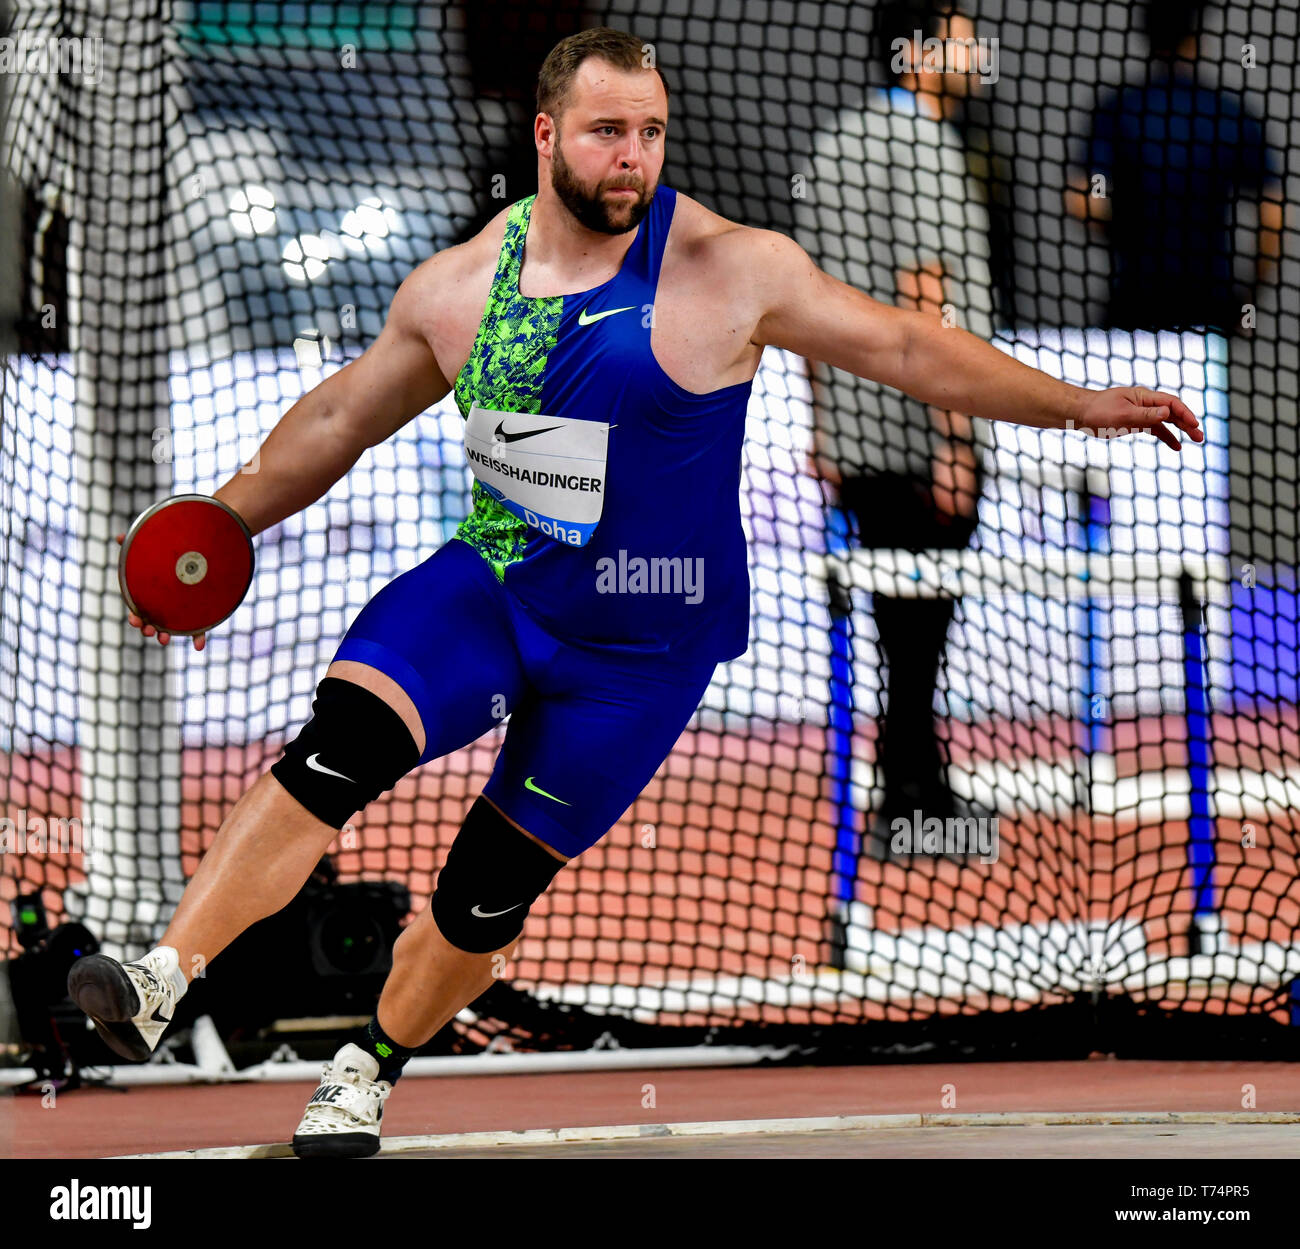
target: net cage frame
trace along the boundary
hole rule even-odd
[[[997,31],[1001,76],[964,116],[961,134],[988,208],[997,347],[1072,382],[1174,388],[1206,419],[1207,449],[1193,465],[1125,444],[997,426],[980,446],[987,475],[975,540],[967,551],[851,550],[850,520],[807,472],[814,397],[803,361],[768,348],[751,399],[742,496],[755,619],[748,653],[721,667],[708,696],[650,789],[533,911],[513,974],[463,1011],[428,1053],[712,1047],[788,1062],[1124,1054],[1295,1056],[1300,768],[1295,705],[1296,446],[1300,278],[1289,224],[1249,336],[1101,329],[1106,250],[1058,205],[1095,100],[1150,68],[1130,6],[969,0],[977,32]],[[5,117],[16,288],[27,298],[5,357],[0,417],[0,772],[12,836],[80,833],[95,853],[5,853],[3,901],[39,888],[53,916],[86,921],[112,951],[135,957],[156,940],[223,816],[308,715],[312,691],[348,621],[380,586],[451,536],[468,494],[457,412],[448,399],[371,453],[319,502],[260,537],[253,592],[201,656],[140,644],[120,610],[113,536],[166,494],[211,491],[247,463],[288,403],[364,350],[407,271],[525,193],[531,101],[517,69],[568,31],[601,22],[643,33],[670,75],[673,138],[664,181],[738,221],[794,233],[817,136],[886,85],[867,38],[871,5],[760,2],[557,4],[532,21],[524,4],[316,4],[300,26],[269,20],[262,5],[102,2],[75,6],[94,69],[12,75]],[[872,864],[864,852],[883,688],[871,595],[958,600],[935,705],[954,790],[1002,815],[1004,856],[991,863]],[[427,766],[344,830],[334,854],[343,880],[402,879],[418,912],[505,730]],[[1260,117],[1288,183],[1298,4],[1228,3],[1207,12],[1201,72]],[[20,4],[15,31],[32,46],[76,33],[58,4]],[[482,51],[488,9],[518,53],[497,66]],[[0,915],[0,958],[17,953],[12,926]]]

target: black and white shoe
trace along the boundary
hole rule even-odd
[[[379,1070],[378,1061],[354,1043],[343,1045],[332,1061],[323,1068],[320,1084],[312,1095],[292,1142],[294,1153],[299,1157],[369,1157],[378,1152],[384,1104],[392,1090],[392,1083],[375,1080]]]
[[[148,1059],[174,1016],[176,1004],[188,989],[188,982],[179,967],[177,950],[170,947],[157,947],[135,962],[123,964],[105,955],[87,955],[73,964],[68,976],[68,995],[91,1019],[99,1035],[114,1052],[135,1062]]]

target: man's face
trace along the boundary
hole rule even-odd
[[[558,125],[544,126],[545,114],[539,114],[537,135],[545,143],[549,136],[552,187],[563,204],[587,229],[608,234],[622,234],[635,228],[647,213],[663,166],[667,102],[659,75],[652,70],[622,71],[601,60],[589,57],[579,68]]]

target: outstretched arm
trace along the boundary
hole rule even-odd
[[[780,347],[896,388],[928,404],[982,418],[1050,429],[1081,429],[1104,437],[1147,430],[1176,450],[1181,446],[1170,425],[1199,442],[1205,438],[1195,415],[1174,395],[1135,386],[1097,391],[1071,385],[1025,365],[964,330],[944,326],[938,317],[885,305],[820,270],[795,241],[777,232],[754,230],[748,240],[752,253],[747,270],[756,286],[759,302],[755,344]]]

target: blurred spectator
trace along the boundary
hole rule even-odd
[[[1093,113],[1081,171],[1074,172],[1065,202],[1070,215],[1095,224],[1105,237],[1111,253],[1110,295],[1105,324],[1120,329],[1214,328],[1229,335],[1242,329],[1242,305],[1255,303],[1254,291],[1279,257],[1283,218],[1279,157],[1266,144],[1263,125],[1236,92],[1200,82],[1195,67],[1205,4],[1196,0],[1150,0],[1142,8],[1142,27],[1152,58],[1145,81],[1103,93]],[[1236,203],[1249,197],[1258,203],[1258,233],[1250,276],[1234,274]]]
[[[796,203],[796,238],[823,269],[882,302],[923,310],[987,339],[993,334],[987,214],[951,118],[967,93],[978,88],[972,59],[974,24],[951,0],[894,0],[878,9],[873,32],[874,52],[894,86],[870,92],[860,106],[848,109],[814,139],[813,168],[805,199]],[[974,534],[982,480],[981,443],[970,418],[959,412],[937,410],[883,386],[812,361],[815,470],[854,520],[864,549],[962,549]],[[885,711],[877,746],[878,783],[884,795],[868,848],[875,857],[884,857],[893,818],[963,815],[949,788],[933,715],[939,667],[956,604],[952,599],[894,599],[876,594],[873,611],[888,674]],[[914,35],[948,41],[942,70],[923,59]]]

